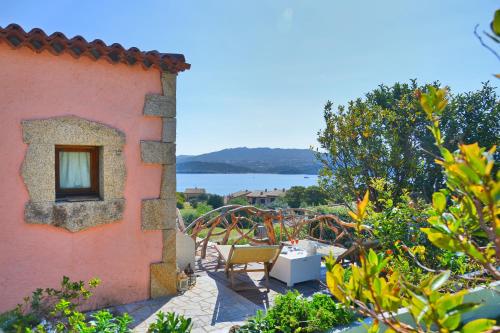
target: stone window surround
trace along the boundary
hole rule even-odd
[[[126,171],[123,153],[123,147],[125,143],[125,136],[123,132],[103,124],[74,116],[62,116],[43,119],[27,120],[22,121],[23,140],[28,146],[22,166],[21,172],[29,194],[30,200],[26,203],[24,215],[26,223],[51,225],[75,232],[95,226],[122,220],[125,205],[124,190]],[[99,147],[99,172],[100,194],[101,200],[68,202],[57,202],[55,192],[55,145],[82,145]]]

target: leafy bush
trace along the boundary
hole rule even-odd
[[[180,210],[182,218],[186,226],[188,225],[196,219],[199,215],[196,210],[197,209],[189,208],[185,208]]]
[[[23,332],[40,324],[43,320],[47,320],[62,315],[57,309],[57,307],[62,301],[65,305],[66,311],[72,312],[79,306],[83,300],[87,300],[92,294],[90,290],[94,289],[100,284],[100,280],[96,279],[90,280],[86,286],[85,281],[72,282],[68,277],[64,276],[62,280],[60,289],[48,288],[43,289],[39,288],[34,291],[31,296],[25,298],[23,304],[18,304],[16,308],[12,310],[0,315],[0,330],[7,332]]]
[[[248,205],[248,200],[244,197],[240,197],[236,198],[233,198],[228,201],[228,204],[235,205],[240,205],[244,206]]]
[[[180,192],[176,192],[176,205],[178,209],[183,209],[184,207],[185,202],[185,198],[184,193]]]
[[[292,332],[313,332],[325,330],[335,326],[346,324],[352,322],[354,318],[353,312],[344,307],[343,305],[334,301],[331,296],[323,294],[316,294],[310,299],[304,298],[296,291],[276,296],[274,307],[273,305],[264,316],[262,312],[258,312],[255,317],[249,319],[245,325],[237,330],[241,333],[254,333],[258,332],[269,333]]]
[[[477,265],[483,267],[483,276],[478,276],[477,281],[485,281],[484,276],[500,282],[500,271],[497,266],[500,261],[500,222],[498,211],[500,204],[500,184],[497,179],[500,173],[493,174],[496,146],[490,149],[480,148],[478,144],[460,144],[458,151],[450,152],[444,145],[444,140],[440,128],[440,120],[447,105],[446,90],[429,87],[426,94],[416,93],[420,96],[420,102],[430,122],[429,127],[441,156],[435,162],[442,168],[446,181],[447,188],[434,193],[432,197],[432,204],[427,221],[429,226],[420,229],[433,245],[458,256],[465,256]],[[358,241],[360,252],[360,265],[350,265],[350,273],[346,283],[346,270],[340,265],[335,263],[333,257],[327,260],[327,284],[333,295],[347,306],[355,307],[360,313],[375,319],[369,332],[378,332],[380,323],[388,326],[388,331],[405,333],[412,332],[457,332],[460,327],[463,314],[478,307],[480,303],[464,303],[464,297],[469,292],[465,288],[453,294],[448,292],[446,285],[452,273],[448,270],[429,271],[428,276],[416,282],[409,280],[404,272],[389,264],[393,261],[392,253],[377,253],[371,249],[367,252]],[[366,191],[364,198],[358,202],[356,211],[350,213],[356,224],[356,231],[359,233],[367,228],[366,221],[370,219],[368,206],[370,191]],[[459,331],[463,333],[488,332],[499,332],[500,328],[494,319],[481,318],[467,323]],[[403,323],[394,315],[402,306],[407,308],[414,324]],[[425,267],[419,261],[418,252],[405,246],[403,248],[419,267]],[[425,247],[420,245],[415,247],[419,251]],[[442,260],[449,259],[450,255],[444,255]]]
[[[131,332],[129,326],[133,319],[126,313],[121,316],[116,316],[116,317],[107,310],[100,310],[89,316],[93,319],[87,322],[85,315],[77,311],[68,310],[63,304],[63,319],[53,323],[45,321],[41,323],[34,328],[25,330],[28,333],[40,333],[53,332],[55,327],[56,332],[81,333],[126,333]]]
[[[191,332],[192,327],[191,318],[186,318],[182,315],[178,315],[172,312],[164,313],[161,311],[157,313],[156,322],[152,323],[148,329],[148,333],[184,333]]]
[[[202,215],[214,209],[213,208],[213,207],[209,205],[204,202],[198,202],[194,208],[187,208],[181,209],[181,215],[183,219],[186,226]]]
[[[328,214],[335,215],[345,222],[351,222],[351,218],[348,213],[349,209],[345,206],[337,205],[328,206],[330,205],[318,205],[320,206],[310,207],[309,209],[318,213],[323,214]]]

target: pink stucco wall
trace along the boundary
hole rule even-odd
[[[160,73],[154,69],[146,71],[139,66],[132,67],[122,64],[112,65],[103,60],[97,62],[85,57],[76,60],[68,54],[55,56],[47,52],[36,54],[28,48],[12,50],[4,43],[0,45],[0,312],[10,309],[37,287],[57,286],[64,274],[75,280],[87,280],[93,277],[100,277],[102,284],[96,291],[94,305],[123,303],[149,298],[149,263],[161,261],[161,233],[157,231],[141,231],[140,199],[158,197],[161,177],[161,167],[142,163],[140,156],[140,140],[161,140],[161,119],[152,117],[148,118],[142,115],[145,93],[161,93]],[[127,172],[125,191],[126,207],[122,221],[72,233],[56,227],[26,224],[23,219],[24,205],[28,200],[28,193],[20,173],[21,166],[27,146],[22,140],[21,120],[43,118],[62,115],[74,115],[114,127],[126,133],[125,155]]]

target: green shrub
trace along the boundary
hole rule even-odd
[[[269,318],[259,309],[254,317],[248,319],[247,323],[241,327],[237,329],[237,333],[276,333],[274,322]]]
[[[98,286],[101,280],[93,279],[86,284],[82,281],[73,282],[65,275],[62,280],[60,289],[48,288],[44,289],[40,288],[34,291],[30,297],[26,297],[23,304],[19,304],[15,309],[0,315],[0,332],[11,333],[44,333],[48,332],[69,333],[126,333],[130,332],[129,325],[133,320],[129,315],[115,316],[107,310],[97,311],[91,315],[89,321],[83,313],[76,310],[82,301],[89,299],[92,294],[90,290]]]
[[[186,226],[190,224],[192,222],[199,216],[196,210],[197,209],[189,208],[180,209],[181,215]]]
[[[310,207],[309,209],[318,213],[323,214],[330,214],[335,215],[343,221],[346,222],[351,222],[352,220],[348,213],[349,209],[345,206],[339,205],[319,205],[321,206]]]
[[[92,295],[91,290],[100,285],[100,280],[96,279],[90,280],[86,286],[85,281],[72,282],[68,277],[64,276],[61,282],[61,286],[59,289],[51,288],[39,288],[34,291],[31,296],[24,298],[24,302],[12,310],[0,315],[0,331],[9,332],[23,332],[40,324],[44,319],[48,319],[60,316],[60,312],[56,311],[56,306],[63,300],[66,304],[67,311],[74,311],[83,300],[87,300]]]
[[[335,302],[330,295],[320,294],[315,294],[310,305],[310,317],[314,322],[314,326],[319,330],[326,330],[335,326],[348,324],[354,320],[354,316],[353,312],[346,308],[343,304]]]
[[[276,296],[274,306],[269,309],[266,315],[259,312],[237,331],[240,333],[252,333],[261,332],[265,333],[296,332],[313,332],[326,330],[332,327],[349,323],[353,321],[354,317],[354,313],[343,306],[343,305],[334,301],[331,296],[323,294],[316,294],[310,299],[304,298],[296,291]]]
[[[57,332],[80,333],[127,333],[131,332],[129,326],[133,319],[126,313],[121,316],[116,316],[116,317],[107,310],[100,310],[91,315],[91,320],[87,321],[85,315],[77,311],[71,311],[63,313],[65,319],[55,322],[53,326],[50,322],[43,322],[33,329],[27,329],[26,333],[45,333],[53,330],[54,326]]]
[[[233,205],[240,205],[244,206],[248,205],[248,200],[244,197],[239,197],[237,198],[229,199],[228,204]]]
[[[156,322],[152,323],[148,329],[148,333],[184,333],[191,332],[192,327],[191,318],[186,318],[182,315],[178,315],[172,312],[164,313],[161,311],[157,313]]]

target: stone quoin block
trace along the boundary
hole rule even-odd
[[[159,297],[173,295],[177,293],[176,278],[176,264],[168,262],[154,263],[150,265],[150,294],[151,298],[157,298]]]
[[[143,230],[158,230],[171,229],[175,228],[176,216],[176,202],[171,200],[153,199],[142,199],[141,214],[141,219],[142,221],[141,226]]]
[[[163,95],[165,96],[169,96],[174,98],[175,100],[176,92],[176,82],[177,74],[165,73],[164,71],[161,76]]]
[[[170,229],[166,230],[163,230],[162,233],[163,242],[162,257],[162,262],[169,263],[176,263],[176,230],[174,229]]]
[[[164,142],[175,143],[176,139],[176,118],[163,118],[162,123],[163,121],[162,132],[162,141]]]
[[[145,96],[145,101],[143,110],[143,114],[147,116],[151,116],[164,117],[172,118],[176,116],[176,102],[175,97],[151,94]]]
[[[160,193],[160,198],[170,200],[176,201],[176,167],[175,163],[170,165],[163,165],[162,173],[162,177]]]
[[[175,144],[171,143],[166,143],[158,141],[141,141],[141,156],[144,163],[159,164],[174,164],[176,159],[175,154]]]

